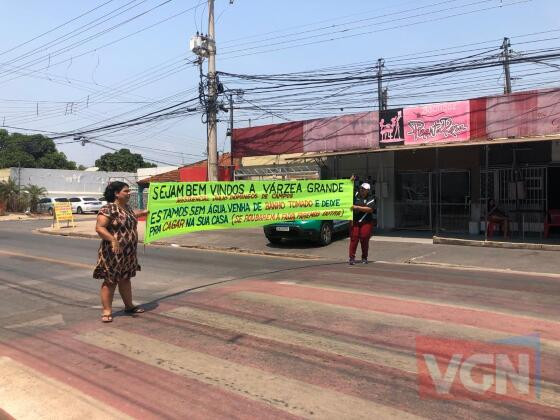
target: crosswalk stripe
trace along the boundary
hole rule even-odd
[[[141,362],[233,392],[249,399],[263,403],[298,416],[326,419],[354,418],[359,419],[384,418],[397,418],[408,419],[419,418],[418,416],[387,406],[296,380],[224,360],[195,351],[115,328],[105,328],[76,336],[78,340],[112,351]]]
[[[329,303],[316,302],[308,300],[271,295],[265,293],[240,291],[230,295],[234,299],[233,304],[239,307],[250,307],[255,303],[262,304],[270,310],[269,315],[276,308],[280,310],[296,313],[300,319],[307,319],[306,315],[319,317],[322,312],[326,316],[330,314],[349,323],[356,324],[365,322],[372,325],[380,325],[397,329],[401,328],[414,330],[418,335],[429,335],[452,338],[459,338],[469,340],[476,340],[489,341],[510,338],[512,334],[484,328],[405,315],[381,312],[371,310],[365,311],[350,307]],[[542,351],[560,356],[560,341],[545,339],[541,338]]]
[[[349,287],[315,283],[311,284],[303,282],[304,283],[293,283],[294,286],[299,287],[313,289],[319,291],[340,292],[360,296],[384,299],[393,300],[396,302],[405,302],[415,305],[432,305],[436,308],[443,310],[450,309],[466,310],[494,315],[510,316],[536,322],[544,321],[555,323],[560,327],[557,317],[552,320],[539,317],[519,314],[519,312],[509,311],[494,308],[478,307],[478,305],[462,304],[443,302],[436,298],[430,298],[418,297],[410,295],[405,296],[379,292],[374,292],[366,290]],[[290,285],[284,282],[277,282],[279,284]]]
[[[416,357],[413,347],[403,352],[398,352],[393,348],[384,349],[378,345],[368,347],[345,342],[316,335],[290,330],[237,317],[197,308],[182,306],[161,314],[165,316],[197,323],[216,328],[228,329],[238,334],[244,334],[269,340],[274,340],[286,344],[295,345],[356,359],[415,374],[417,372]],[[540,404],[560,409],[560,385],[546,381],[541,381],[542,390]],[[488,341],[496,340],[496,335],[488,337]]]
[[[126,419],[130,418],[121,412],[108,406],[61,382],[48,377],[8,357],[0,357],[0,407],[10,415],[19,420],[46,418],[66,418],[102,420],[111,419]]]
[[[557,320],[557,314],[547,314],[542,308],[556,308],[557,302],[556,296],[545,292],[537,292],[529,290],[513,290],[499,289],[475,285],[448,283],[438,281],[401,279],[383,275],[372,278],[370,273],[356,274],[350,279],[340,282],[340,273],[330,272],[321,273],[321,278],[310,283],[303,281],[298,284],[306,286],[360,293],[368,293],[368,289],[375,290],[374,295],[380,295],[399,298],[404,296],[428,303],[464,307],[467,302],[470,308],[482,310],[497,311],[494,301],[505,302],[510,304],[500,306],[499,311],[509,314],[518,315],[518,302],[527,302],[524,306],[525,310],[535,314],[539,318]],[[478,298],[484,296],[484,301]],[[288,284],[284,282],[277,282],[283,284]]]
[[[25,282],[9,281],[0,278],[4,287],[24,293],[30,296],[49,298],[59,298],[74,302],[88,301],[96,296],[92,293],[83,292],[75,289],[70,286],[66,287],[58,285],[45,281],[34,280]]]
[[[293,286],[261,281],[251,281],[243,284],[228,286],[226,288],[231,292],[247,291],[264,292],[273,295],[325,303],[331,303],[363,310],[399,314],[428,319],[486,328],[514,334],[526,334],[532,332],[539,332],[543,338],[554,340],[560,340],[560,322],[553,321],[520,315],[511,315],[497,312],[485,311],[464,307],[427,303],[413,299],[396,298],[368,293],[356,293],[324,288],[312,287],[300,285]]]
[[[317,335],[294,331],[268,324],[263,324],[232,316],[190,307],[180,307],[168,312],[162,313],[162,315],[205,325],[216,328],[222,328],[234,331],[241,334],[245,334],[261,338],[304,347],[360,360],[370,363],[380,364],[416,374],[416,359],[413,354],[405,355],[399,355],[392,349],[385,349],[377,347],[353,344]]]

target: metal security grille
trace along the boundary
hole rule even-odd
[[[530,232],[542,232],[545,213],[548,207],[547,198],[547,167],[524,167],[522,168],[496,168],[481,172],[481,181],[480,190],[483,209],[487,207],[486,197],[495,199],[500,208],[505,211],[513,222],[512,231],[520,231],[523,225],[523,231]],[[485,191],[488,183],[488,195]],[[487,214],[483,211],[483,215]]]

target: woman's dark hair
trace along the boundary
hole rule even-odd
[[[104,198],[108,201],[107,202],[113,203],[114,202],[116,198],[116,194],[123,190],[125,187],[129,187],[129,185],[123,182],[119,181],[114,181],[109,184],[105,190],[104,194]]]

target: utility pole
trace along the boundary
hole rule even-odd
[[[234,182],[234,174],[235,170],[234,163],[234,152],[233,129],[234,125],[233,110],[233,92],[231,92],[229,96],[229,124],[230,146],[230,180]]]
[[[217,97],[216,66],[215,60],[216,50],[214,20],[214,0],[208,0],[208,81],[209,85],[208,106],[208,154],[207,158],[208,166],[208,181],[218,181],[218,163],[217,140]]]
[[[381,57],[378,61],[377,81],[378,83],[378,110],[381,111],[385,109],[384,104],[383,96],[382,79],[384,61]]]
[[[386,86],[383,90],[382,99],[382,105],[384,110],[386,110],[388,107],[388,89]]]
[[[509,38],[505,37],[503,41],[502,47],[503,53],[502,51],[504,65],[505,83],[505,94],[512,94],[511,84],[510,67],[509,58],[510,48],[511,46]]]

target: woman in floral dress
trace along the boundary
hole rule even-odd
[[[96,231],[102,240],[98,253],[98,260],[93,274],[94,278],[103,280],[101,287],[101,300],[103,308],[102,317],[102,322],[112,322],[112,305],[115,289],[117,285],[125,306],[124,313],[135,314],[145,312],[142,308],[134,305],[132,300],[131,279],[140,269],[137,258],[137,244],[138,240],[137,225],[137,217],[147,215],[147,211],[138,210],[134,211],[128,206],[130,195],[129,185],[123,182],[115,181],[106,188],[104,196],[108,203],[100,209],[97,218]]]

